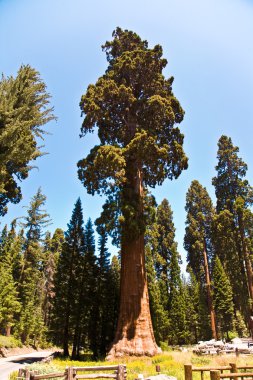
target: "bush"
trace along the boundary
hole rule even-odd
[[[17,339],[11,336],[12,337],[8,337],[1,335],[0,336],[0,348],[4,347],[5,348],[9,349],[10,348],[22,347],[22,342]]]
[[[8,379],[11,380],[16,380],[16,379],[18,375],[18,371],[14,371],[16,372],[13,372],[10,374]]]

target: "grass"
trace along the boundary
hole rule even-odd
[[[127,368],[127,380],[133,380],[137,378],[139,374],[143,374],[145,378],[152,375],[156,375],[156,365],[160,365],[161,373],[176,377],[179,380],[184,380],[184,364],[188,364],[190,363],[197,367],[198,366],[211,366],[216,367],[228,365],[232,362],[236,362],[239,365],[253,365],[253,356],[245,356],[241,355],[238,359],[234,355],[214,356],[199,356],[195,355],[190,352],[185,352],[171,351],[169,352],[165,352],[151,358],[148,357],[142,358],[131,357],[119,359],[111,362],[99,361],[96,362],[92,361],[73,361],[61,358],[54,359],[50,365],[44,364],[35,364],[28,367],[32,370],[37,370],[41,373],[47,373],[51,372],[64,371],[67,366],[94,366],[114,364],[126,364]],[[200,380],[200,373],[193,373],[193,380]],[[210,379],[209,373],[205,373],[205,379]],[[10,380],[15,380],[15,377],[11,377]]]
[[[143,374],[144,378],[152,375],[156,375],[156,365],[160,365],[161,373],[176,377],[179,380],[184,380],[184,364],[192,364],[195,366],[218,366],[229,365],[230,362],[236,362],[240,365],[253,365],[253,356],[241,356],[237,359],[234,355],[214,356],[197,356],[190,352],[169,351],[171,352],[165,352],[152,358],[135,358],[133,357],[116,360],[109,364],[126,364],[127,368],[127,380],[133,380],[137,378],[139,374]],[[64,369],[68,366],[86,366],[105,365],[110,363],[103,361],[93,362],[91,361],[85,362],[65,360],[63,359],[56,359],[51,362],[59,368]],[[193,380],[200,380],[200,373],[193,373]],[[209,378],[208,374],[206,378]]]
[[[20,341],[13,337],[12,336],[8,337],[1,335],[0,336],[0,348],[4,347],[4,348],[8,349],[11,348],[22,347],[22,343]]]

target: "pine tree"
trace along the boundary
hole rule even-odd
[[[200,325],[201,325],[199,309],[200,293],[200,286],[195,277],[190,267],[188,267],[189,279],[186,283],[186,311],[187,309],[186,318],[186,323],[188,327],[189,333],[190,334],[189,341],[191,343],[196,343],[200,340],[201,336]]]
[[[49,240],[45,239],[45,248],[46,252],[44,252],[45,259],[44,272],[44,299],[43,303],[44,323],[49,330],[50,337],[52,337],[53,313],[53,309],[55,294],[55,281],[56,273],[59,257],[62,251],[62,247],[64,242],[64,233],[61,229],[57,228],[54,233],[52,238],[48,235]]]
[[[93,225],[90,217],[85,227],[85,241],[86,245],[85,256],[85,289],[86,289],[84,298],[86,306],[86,311],[89,318],[87,329],[87,335],[90,348],[93,354],[94,359],[98,359],[99,349],[99,343],[97,337],[98,337],[99,329],[98,321],[99,315],[99,306],[96,299],[97,290],[98,282],[98,272],[97,259],[95,255],[95,242]]]
[[[211,200],[205,188],[204,189],[198,181],[194,180],[191,184],[186,197],[186,207],[187,215],[185,236],[184,241],[184,245],[187,252],[187,260],[189,265],[197,279],[201,284],[202,290],[206,293],[212,333],[212,338],[217,339],[215,320],[215,316],[212,298],[210,276],[210,272],[209,270],[213,255],[213,249],[211,235],[212,222],[214,211]]]
[[[158,280],[155,268],[154,252],[156,247],[157,240],[151,240],[146,243],[145,249],[146,259],[146,266],[148,285],[150,309],[155,338],[158,344],[167,341],[168,337],[169,320],[168,317],[168,310],[164,308],[164,302],[162,302],[161,287]],[[154,230],[149,232],[154,234]],[[168,300],[168,296],[166,299]]]
[[[83,290],[82,285],[83,259],[85,250],[83,216],[80,197],[76,203],[73,210],[71,219],[68,225],[68,229],[65,233],[65,240],[63,244],[62,251],[60,252],[55,279],[54,317],[54,322],[53,326],[55,335],[55,343],[63,345],[64,355],[69,357],[69,344],[73,342],[73,351],[76,351],[77,341],[79,334],[80,316],[77,312],[79,307],[79,301],[80,294]]]
[[[161,203],[157,208],[156,222],[157,228],[157,247],[155,264],[156,268],[157,277],[158,277],[162,295],[163,299],[163,304],[164,308],[168,310],[169,304],[169,294],[170,290],[171,270],[174,270],[171,266],[171,258],[173,254],[177,249],[177,246],[175,242],[175,229],[173,221],[173,214],[171,208],[167,199],[164,199]]]
[[[16,237],[13,229],[9,232],[7,231],[7,227],[5,227],[4,232],[5,238],[2,243],[2,252],[0,262],[0,326],[5,329],[6,336],[10,336],[12,327],[15,323],[15,317],[20,313],[21,305],[18,296],[17,284],[14,278],[14,273],[15,257],[13,257],[13,248],[17,248],[15,244],[15,239]]]
[[[222,266],[220,259],[216,256],[214,261],[213,274],[213,291],[214,305],[216,313],[217,325],[223,338],[225,333],[229,340],[229,331],[232,331],[234,327],[233,321],[234,309],[232,290],[230,283]]]
[[[28,65],[22,65],[19,70],[16,77],[2,77],[0,81],[0,215],[4,215],[7,211],[7,202],[18,203],[22,197],[21,189],[18,185],[17,180],[21,181],[28,177],[29,172],[32,168],[30,162],[35,160],[43,154],[40,149],[37,141],[39,137],[41,140],[46,132],[42,129],[45,124],[55,118],[52,113],[52,108],[49,107],[49,95],[46,91],[46,85],[41,79],[39,73],[34,69]]]
[[[162,58],[162,48],[158,44],[152,49],[148,48],[148,42],[143,40],[135,33],[117,28],[111,42],[106,42],[103,48],[107,55],[108,69],[95,85],[89,85],[86,94],[82,96],[80,107],[85,116],[82,126],[82,136],[97,127],[100,145],[95,146],[86,158],[78,162],[79,178],[90,194],[101,193],[107,196],[103,217],[110,216],[110,227],[118,226],[120,220],[121,242],[121,291],[120,314],[115,339],[109,356],[113,357],[121,354],[154,355],[158,350],[153,334],[148,301],[148,293],[145,269],[144,236],[146,223],[143,205],[144,201],[145,187],[159,185],[167,178],[177,178],[183,170],[187,168],[187,159],[182,148],[183,136],[174,124],[182,121],[184,112],[172,92],[173,78],[166,80],[161,72],[168,62]],[[113,221],[112,217],[120,213],[120,218]]]
[[[43,229],[50,223],[49,216],[43,208],[46,201],[46,197],[42,193],[40,188],[37,192],[34,197],[33,197],[27,210],[27,215],[24,219],[23,227],[26,229],[26,238],[24,248],[23,266],[21,270],[19,285],[19,294],[22,304],[22,308],[19,323],[17,327],[17,333],[21,338],[23,343],[31,343],[36,346],[37,342],[43,339],[45,331],[43,321],[43,314],[42,310],[43,298],[43,277],[42,273],[43,253],[41,242],[43,235]]]
[[[115,255],[114,255],[111,260],[110,269],[110,280],[108,290],[109,288],[110,300],[110,308],[111,334],[109,338],[110,343],[112,342],[115,335],[118,319],[119,312],[120,294],[120,262],[117,256]]]
[[[170,272],[169,287],[170,291],[169,296],[169,332],[168,336],[170,344],[184,344],[188,341],[189,337],[189,331],[187,331],[186,318],[186,303],[185,294],[183,291],[183,287],[179,263],[180,261],[179,255],[176,249],[173,249],[171,253],[170,264]]]
[[[234,226],[234,220],[233,215],[228,209],[220,211],[217,215],[214,216],[213,223],[213,243],[216,254],[220,258],[223,267],[229,279],[233,292],[233,298],[236,310],[240,311],[244,316],[247,314],[248,306],[248,293],[245,274],[244,270],[242,275],[240,259],[237,250],[237,232]]]
[[[96,301],[98,308],[98,315],[97,319],[98,331],[96,338],[98,342],[98,355],[104,357],[109,346],[111,342],[114,331],[112,331],[113,327],[113,324],[111,320],[112,316],[111,305],[111,294],[110,294],[112,283],[111,275],[110,270],[110,254],[107,248],[107,241],[108,239],[106,230],[104,226],[100,225],[96,228],[99,234],[99,250],[98,265],[97,288]]]
[[[232,226],[234,233],[241,274],[239,281],[247,284],[248,290],[248,297],[252,305],[253,299],[253,279],[252,266],[250,258],[251,240],[252,240],[250,224],[253,218],[249,207],[253,204],[253,189],[245,178],[248,166],[238,156],[239,148],[233,145],[231,138],[222,135],[218,143],[218,163],[216,167],[217,172],[217,176],[213,178],[217,200],[217,214],[227,209],[233,217]],[[242,288],[241,297],[245,298],[243,292],[245,288],[245,284]],[[231,277],[231,283],[234,281]]]

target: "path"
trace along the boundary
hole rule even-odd
[[[0,380],[8,380],[8,375],[12,372],[19,369],[24,367],[28,364],[30,364],[40,360],[52,354],[52,351],[44,351],[42,352],[35,352],[27,354],[15,356],[13,356],[6,358],[1,358],[0,361]]]

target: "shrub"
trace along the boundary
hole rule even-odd
[[[22,342],[17,339],[13,337],[12,336],[8,337],[1,335],[0,336],[0,348],[3,347],[8,349],[9,348],[22,347]]]

